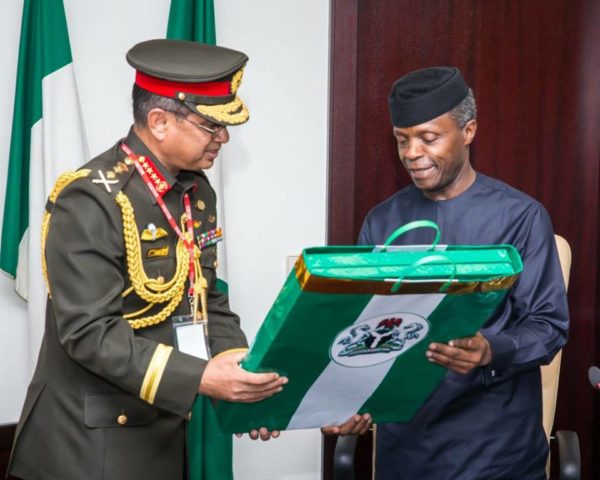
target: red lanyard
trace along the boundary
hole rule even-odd
[[[137,170],[144,182],[146,186],[160,207],[165,217],[188,251],[189,257],[189,273],[190,285],[188,294],[192,295],[194,291],[193,285],[195,280],[194,259],[194,239],[193,224],[191,206],[189,195],[186,192],[183,197],[186,217],[187,231],[187,237],[180,229],[161,196],[156,189],[150,178],[139,163],[139,157],[122,141],[120,147],[126,155],[132,159]],[[149,163],[154,167],[152,160],[148,157],[144,157],[145,161]]]

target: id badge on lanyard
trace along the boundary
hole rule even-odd
[[[175,340],[177,349],[182,352],[204,360],[210,360],[210,351],[208,343],[207,324],[206,320],[194,320],[192,315],[184,315],[180,316],[176,316],[172,318],[173,326],[175,334]]]

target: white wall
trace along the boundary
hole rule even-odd
[[[251,57],[239,93],[250,109],[251,121],[245,125],[231,129],[232,139],[222,153],[224,189],[222,200],[226,206],[225,236],[227,244],[231,304],[241,314],[244,329],[252,340],[285,277],[286,255],[298,254],[303,247],[325,243],[329,2],[322,0],[215,0],[218,44],[245,51]],[[91,154],[98,154],[126,133],[131,119],[129,98],[133,72],[124,59],[125,51],[137,41],[165,36],[169,0],[106,0],[99,2],[64,0],[68,20],[76,74]],[[320,477],[320,434],[313,431],[283,432],[281,439],[263,444],[246,439],[234,440],[234,468],[237,479],[310,480]],[[17,421],[28,378],[24,303],[13,294],[10,280],[0,276],[0,297],[3,313],[0,320],[0,423]],[[0,40],[3,47],[0,59],[0,207],[3,203],[8,156],[22,0],[0,3]]]
[[[250,58],[240,93],[247,102],[251,117],[250,123],[232,131],[232,139],[223,159],[227,167],[224,172],[224,183],[226,219],[225,231],[228,238],[228,267],[232,307],[241,313],[245,331],[253,338],[284,280],[287,255],[299,254],[303,247],[325,244],[326,204],[327,94],[329,2],[322,0],[299,1],[289,0],[225,0],[216,2],[217,36],[218,43],[245,51]],[[321,435],[315,430],[302,432],[284,432],[281,438],[266,445],[253,444],[249,439],[234,442],[235,473],[238,480],[311,480],[319,478]]]

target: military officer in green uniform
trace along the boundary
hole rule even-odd
[[[248,345],[236,315],[229,308],[227,296],[215,290],[216,242],[220,234],[216,221],[216,196],[202,170],[212,167],[222,145],[230,139],[227,127],[247,122],[248,111],[237,95],[247,58],[243,53],[224,48],[174,40],[152,40],[135,45],[127,54],[127,61],[137,70],[133,94],[134,125],[126,137],[77,171],[65,174],[58,180],[48,201],[43,226],[43,265],[48,288],[46,329],[37,365],[17,429],[9,473],[22,479],[77,480],[183,479],[185,475],[185,426],[196,395],[237,402],[256,402],[277,393],[288,380],[274,373],[252,374],[238,367]],[[271,433],[263,429],[251,432],[252,438],[268,439]]]

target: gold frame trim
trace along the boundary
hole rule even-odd
[[[417,294],[440,293],[440,289],[446,285],[447,281],[409,282],[404,282],[395,293],[391,293],[393,282],[331,278],[314,275],[309,272],[302,255],[297,261],[294,268],[301,290],[310,292],[336,294],[334,293],[356,294],[392,295],[399,294]],[[449,294],[460,294],[483,293],[507,289],[511,287],[519,276],[517,274],[485,281],[453,282],[442,293]]]
[[[154,404],[156,394],[169,358],[173,350],[173,347],[162,344],[158,344],[149,363],[140,391],[140,398],[149,403]]]

